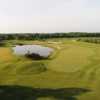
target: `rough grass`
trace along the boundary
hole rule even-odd
[[[73,100],[100,100],[100,95],[99,97],[100,89],[100,77],[99,79],[100,73],[100,46],[96,44],[87,43],[68,40],[63,39],[63,40],[60,39],[55,41],[58,43],[53,43],[52,40],[42,41],[29,41],[31,42],[25,41],[21,41],[25,43],[30,43],[34,44],[34,43],[38,44],[42,44],[55,48],[55,52],[56,52],[52,57],[52,59],[38,61],[34,61],[26,58],[24,57],[18,57],[13,54],[10,47],[1,47],[0,50],[0,85],[11,85],[29,86],[33,88],[50,88],[48,89],[55,88],[86,88],[92,90],[89,93],[78,96],[77,99],[70,99]],[[57,100],[51,97],[47,98],[46,98],[42,97],[44,98],[40,98],[40,100]],[[8,43],[11,44],[11,41]],[[33,99],[28,99],[31,100]]]
[[[0,50],[0,61],[9,61],[14,58],[12,58],[12,53],[10,49],[6,47],[1,47]]]

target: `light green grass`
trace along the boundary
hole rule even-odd
[[[29,41],[31,42],[25,41],[21,41],[25,43],[37,44],[41,44],[47,46],[49,46],[55,48],[55,52],[52,57],[52,59],[38,61],[34,61],[26,58],[25,57],[21,57],[15,56],[12,52],[11,47],[4,47],[0,48],[0,84],[3,85],[14,85],[29,86],[37,88],[37,87],[42,88],[86,88],[91,90],[91,92],[80,96],[78,96],[79,100],[100,100],[100,94],[99,96],[100,90],[100,45],[93,44],[89,43],[79,42],[63,39],[62,41],[61,39],[57,41],[59,42],[57,43],[49,43],[53,41],[52,40],[42,41]],[[47,99],[43,99],[44,100],[52,100],[49,98],[45,98]],[[11,40],[9,43],[11,44]],[[39,99],[40,100],[43,98]],[[59,49],[58,47],[59,45]]]

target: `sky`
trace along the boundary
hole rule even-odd
[[[100,32],[100,0],[0,0],[0,33],[18,33],[23,32],[21,33],[26,33],[42,32],[40,33],[46,32],[44,33],[50,32],[48,33],[57,32]]]

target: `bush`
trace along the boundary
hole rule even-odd
[[[25,56],[32,59],[37,60],[47,59],[49,57],[44,57],[38,54],[34,53],[30,54],[26,54]]]

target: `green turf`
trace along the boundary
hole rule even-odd
[[[56,89],[63,88],[81,88],[88,89],[91,91],[89,92],[81,95],[77,95],[76,100],[100,100],[100,94],[99,96],[100,90],[100,45],[98,44],[94,44],[69,40],[63,39],[64,40],[59,39],[57,40],[35,41],[21,41],[19,42],[30,44],[40,44],[54,48],[54,54],[52,54],[51,58],[46,60],[36,61],[23,57],[19,57],[14,55],[12,52],[11,47],[12,41],[7,42],[9,45],[5,47],[1,47],[0,50],[0,85],[14,86],[15,85],[28,87],[35,88],[46,88],[53,89],[58,88]],[[38,98],[38,100],[59,100],[52,97],[45,97],[47,98],[41,97],[43,98]],[[70,99],[70,98],[67,100],[75,100],[74,98]],[[32,100],[34,99],[30,99],[28,100]],[[29,99],[24,99],[27,100]]]

